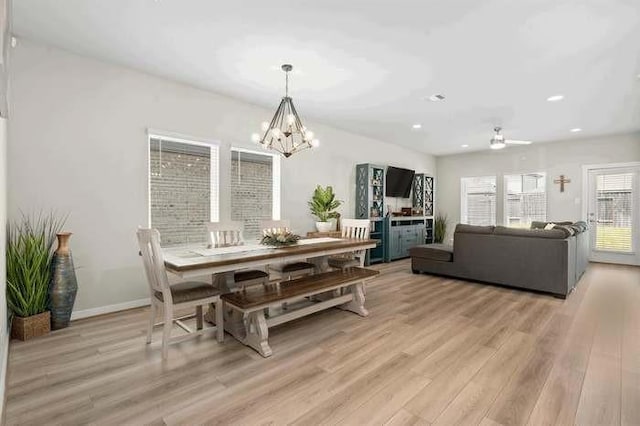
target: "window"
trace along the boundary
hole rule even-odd
[[[596,238],[596,249],[601,250],[631,253],[633,235],[632,231],[633,173],[618,173],[616,174],[606,174],[598,175],[596,179],[596,207],[595,211],[597,227]]]
[[[516,227],[530,227],[532,221],[546,221],[547,200],[546,191],[546,177],[545,173],[531,173],[529,174],[505,175],[504,179],[505,189],[505,226]]]
[[[231,155],[231,220],[244,221],[244,240],[258,240],[261,234],[260,223],[263,220],[280,219],[280,156],[245,150],[232,147]]]
[[[206,222],[218,220],[218,145],[155,135],[149,135],[149,218],[150,226],[159,230],[163,247],[183,244],[207,242]]]
[[[496,221],[496,176],[486,176],[484,177],[471,177],[461,178],[461,222],[466,224],[477,225],[495,225]]]

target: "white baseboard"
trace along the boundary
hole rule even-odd
[[[8,346],[9,340],[9,336],[5,334],[4,336],[0,336],[0,424],[4,424],[4,417],[5,413],[4,411],[6,399],[7,369],[8,361],[8,354],[9,350]],[[5,333],[4,331],[0,331],[0,333]]]
[[[139,307],[146,306],[150,304],[150,298],[143,298],[145,299],[140,299],[121,303],[83,310],[73,311],[71,316],[71,320],[75,320],[100,315],[106,314]]]

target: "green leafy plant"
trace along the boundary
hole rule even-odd
[[[434,243],[441,243],[444,241],[446,234],[448,222],[448,218],[446,214],[445,215],[441,214],[436,214],[434,221]]]
[[[264,235],[260,243],[264,245],[275,246],[286,246],[296,244],[301,237],[288,231],[283,231],[275,232],[268,231]]]
[[[332,186],[328,186],[325,188],[319,185],[315,189],[312,197],[308,204],[312,215],[316,216],[320,222],[326,222],[332,218],[337,218],[339,214],[335,211],[342,203],[342,201],[336,199]]]
[[[56,234],[60,231],[66,219],[58,217],[53,213],[47,215],[41,214],[31,216],[27,216],[23,214],[21,218],[7,225],[6,265],[7,301],[9,309],[13,315],[24,317],[35,315],[47,311],[49,277]]]

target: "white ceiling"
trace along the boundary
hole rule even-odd
[[[295,65],[290,89],[300,115],[354,132],[439,155],[487,148],[494,124],[503,126],[506,137],[541,142],[640,130],[640,0],[290,0],[14,0],[14,34],[188,83],[275,109],[283,90],[282,62]],[[434,93],[446,94],[446,101],[437,103],[422,99]],[[553,94],[565,94],[564,101],[551,103],[545,99]],[[247,123],[249,135],[260,123]],[[421,130],[412,130],[413,123],[422,123]],[[580,134],[568,130],[577,127],[584,129]]]

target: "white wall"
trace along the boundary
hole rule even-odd
[[[256,149],[249,141],[250,136],[274,111],[128,69],[86,58],[20,39],[18,47],[12,51],[10,74],[12,93],[10,108],[12,123],[9,130],[9,213],[38,208],[71,213],[66,228],[75,233],[71,241],[79,283],[76,311],[144,298],[148,296],[136,247],[135,227],[147,224],[147,148],[146,129],[150,128],[221,141],[221,219],[228,218],[229,211],[230,145]],[[304,152],[282,161],[282,217],[290,219],[295,230],[302,233],[312,229],[314,220],[307,212],[306,202],[316,184],[333,185],[339,197],[345,201],[343,215],[353,217],[355,190],[355,167],[357,163],[372,162],[410,168],[420,172],[435,172],[435,160],[431,156],[315,123],[308,122],[322,143],[320,150]],[[304,104],[300,103],[297,108],[304,114]]]
[[[7,361],[8,357],[8,344],[9,340],[7,318],[6,291],[6,207],[6,191],[7,187],[6,182],[6,163],[7,120],[4,118],[0,118],[0,424],[3,419],[3,414],[5,394]]]
[[[438,171],[436,189],[437,210],[448,215],[450,219],[450,233],[460,220],[460,181],[461,177],[498,175],[497,184],[500,189],[505,174],[530,172],[547,172],[548,215],[548,220],[578,220],[582,218],[582,165],[636,161],[640,160],[640,133],[630,134],[538,144],[520,147],[511,146],[499,151],[489,150],[465,154],[438,157],[436,162]],[[565,186],[565,192],[560,192],[558,185],[552,183],[562,173],[572,181]],[[497,205],[497,224],[503,224],[503,202],[498,198]]]

